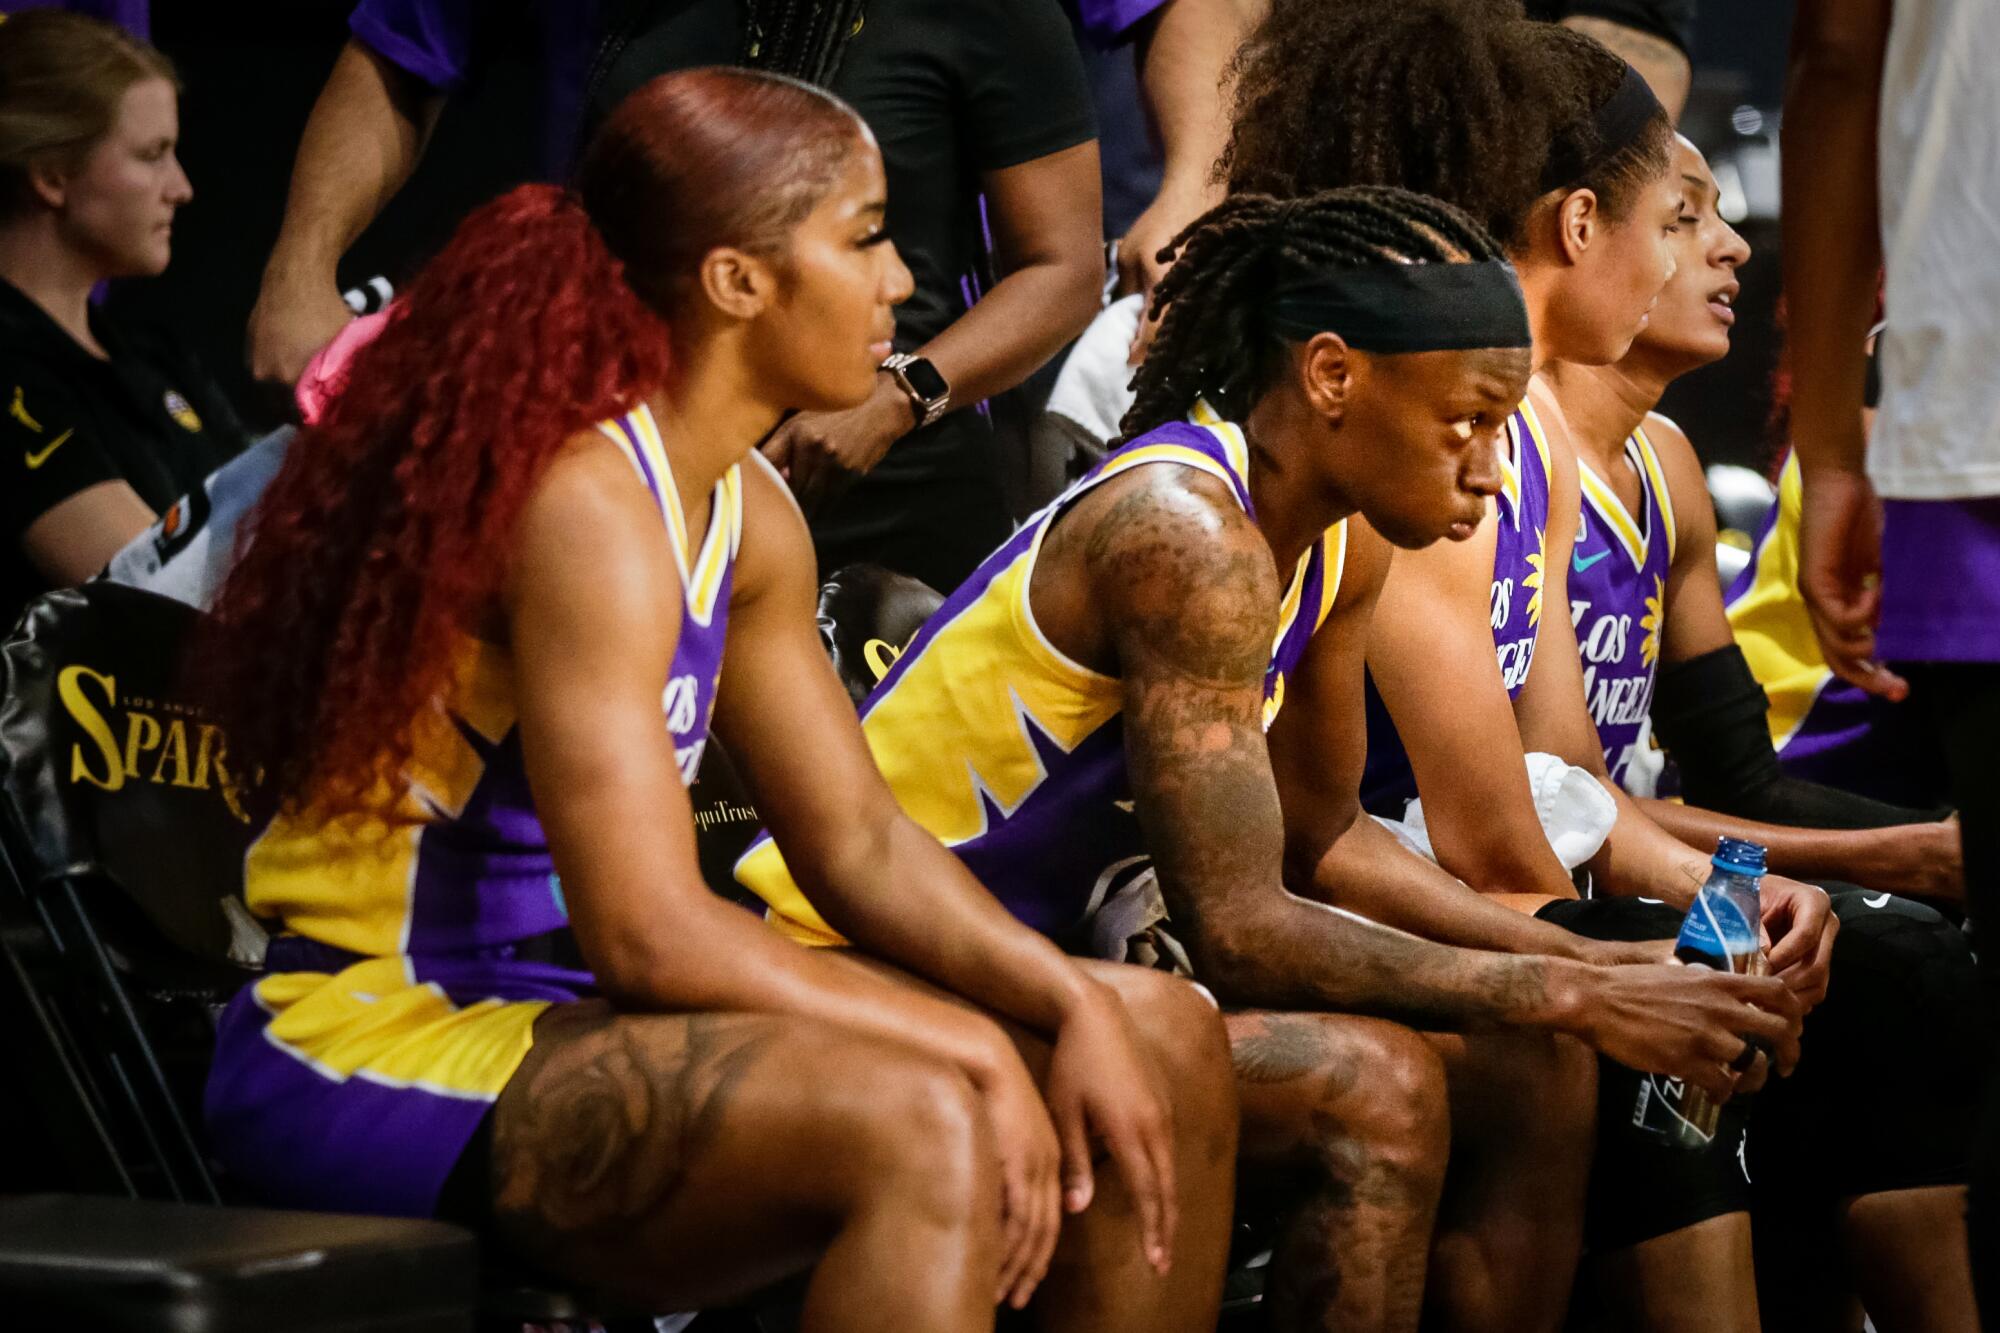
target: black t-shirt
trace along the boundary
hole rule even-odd
[[[1694,40],[1697,0],[1528,0],[1525,7],[1529,17],[1553,21],[1573,16],[1602,18],[1652,35],[1672,43],[1685,54],[1691,54]]]
[[[123,480],[158,513],[191,489],[245,443],[240,423],[221,392],[177,344],[142,327],[126,327],[100,309],[91,311],[92,333],[112,358],[108,362],[91,355],[14,286],[0,279],[0,451],[0,527],[4,527],[4,551],[0,551],[0,618],[10,630],[20,608],[48,585],[23,552],[20,539],[28,526],[53,507],[99,482]]]
[[[855,107],[877,137],[889,185],[887,228],[913,277],[915,293],[898,311],[897,345],[909,350],[931,339],[963,313],[984,277],[985,248],[979,211],[980,173],[1010,167],[1089,141],[1096,135],[1090,94],[1076,40],[1057,0],[869,0],[861,28],[848,40],[830,90]],[[744,7],[739,0],[659,0],[588,90],[588,117],[593,124],[627,95],[660,73],[702,65],[739,63],[744,44]]]
[[[981,177],[1094,139],[1094,113],[1080,49],[1058,0],[868,0],[861,27],[849,38],[829,87],[867,121],[882,151],[888,187],[887,229],[912,275],[914,291],[896,313],[897,350],[914,351],[958,319],[993,279],[981,210]],[[898,441],[873,471],[810,518],[823,573],[856,559],[876,561],[947,588],[956,584],[1009,530],[990,417],[960,397],[941,420]],[[586,89],[586,122],[593,127],[617,102],[659,74],[693,66],[741,63],[746,7],[738,0],[635,0],[638,14],[612,18],[606,52]]]

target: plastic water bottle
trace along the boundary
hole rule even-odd
[[[1766,968],[1760,941],[1759,886],[1766,869],[1766,849],[1758,844],[1724,837],[1719,840],[1710,875],[1688,911],[1676,943],[1675,954],[1684,964],[1761,976]],[[1703,1090],[1682,1080],[1655,1074],[1641,1079],[1633,1123],[1692,1150],[1706,1147],[1714,1138],[1721,1107]]]

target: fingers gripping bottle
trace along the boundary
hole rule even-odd
[[[1760,942],[1759,886],[1766,869],[1766,849],[1758,844],[1724,837],[1719,840],[1710,875],[1699,891],[1684,920],[1674,952],[1684,964],[1759,976],[1766,970]],[[1655,1074],[1641,1079],[1633,1123],[1692,1150],[1706,1147],[1715,1134],[1721,1107],[1708,1093],[1684,1081]]]

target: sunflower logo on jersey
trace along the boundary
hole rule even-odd
[[[170,417],[184,429],[192,433],[197,433],[203,431],[203,422],[187,399],[176,390],[169,388],[164,395],[164,405]]]
[[[1533,571],[1522,579],[1522,587],[1533,590],[1526,610],[1530,628],[1538,626],[1542,608],[1545,561],[1545,529],[1537,528],[1537,549],[1526,556],[1526,560]]]
[[[1663,624],[1664,582],[1660,576],[1654,575],[1655,593],[1645,599],[1646,612],[1639,624],[1645,632],[1641,645],[1642,663],[1650,668],[1658,661],[1660,633]]]

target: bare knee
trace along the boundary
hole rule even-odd
[[[1213,1168],[1233,1163],[1238,1149],[1238,1112],[1228,1038],[1218,1006],[1204,989],[1164,973],[1135,968],[1118,968],[1114,988],[1118,991],[1148,1059],[1161,1071],[1173,1113],[1173,1128],[1185,1160],[1188,1154]]]
[[[1326,1102],[1325,1113],[1338,1120],[1350,1140],[1365,1147],[1371,1160],[1395,1166],[1407,1174],[1442,1177],[1449,1151],[1450,1123],[1447,1082],[1443,1061],[1427,1042],[1411,1031],[1386,1023],[1370,1023],[1354,1040],[1353,1060],[1360,1074],[1351,1090]]]
[[[810,1150],[830,1172],[838,1204],[856,1210],[891,1195],[922,1208],[941,1221],[999,1211],[999,1187],[992,1128],[981,1095],[965,1074],[945,1062],[870,1039],[843,1034],[820,1042],[794,1069],[801,1089],[810,1095],[801,1099],[801,1112],[819,1146]]]
[[[1298,1014],[1239,1015],[1231,1021],[1237,1075],[1245,1090],[1246,1106],[1257,1105],[1259,1117],[1279,1116],[1283,1124],[1259,1124],[1260,1137],[1273,1133],[1294,1152],[1300,1149],[1334,1179],[1351,1184],[1366,1174],[1388,1171],[1413,1183],[1441,1184],[1449,1150],[1450,1116],[1444,1062],[1422,1037],[1398,1025],[1371,1019]]]
[[[1230,1047],[1218,1007],[1204,989],[1167,973],[1132,967],[1118,967],[1093,973],[1109,982],[1120,996],[1144,1048],[1175,1087],[1207,1091],[1230,1086]]]

